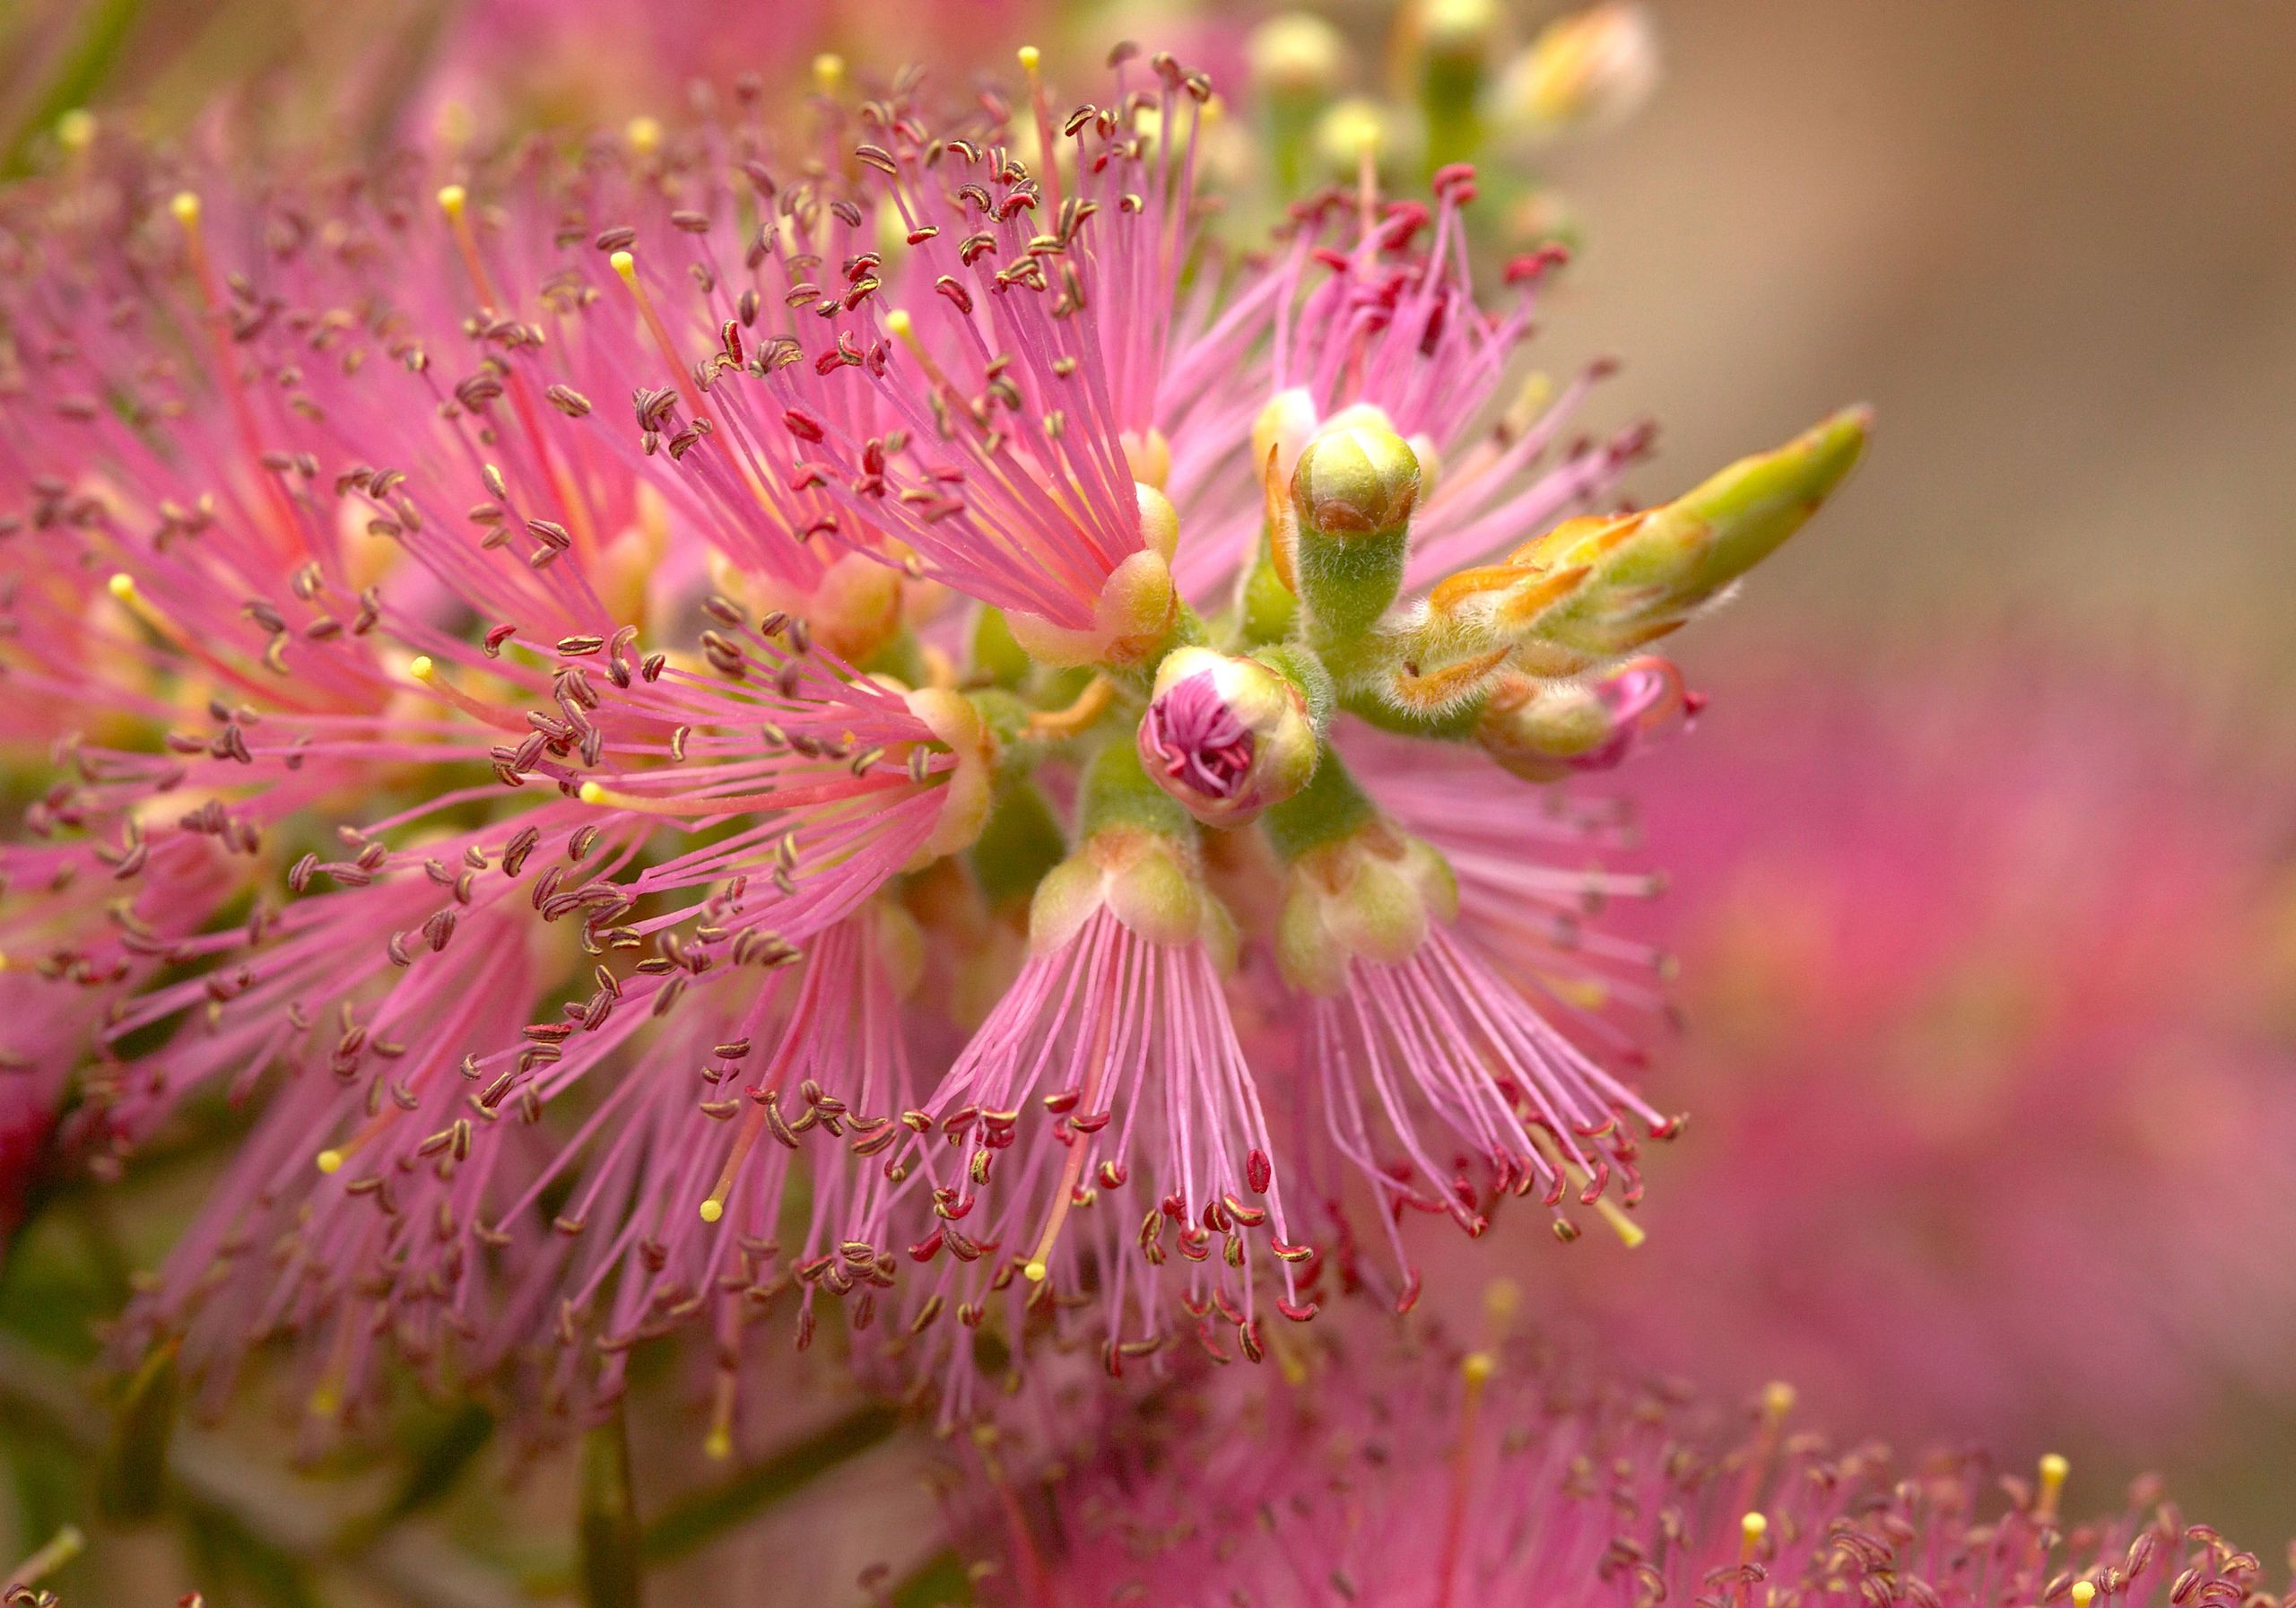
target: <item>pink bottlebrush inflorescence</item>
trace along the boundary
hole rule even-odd
[[[1578,942],[1582,907],[1639,879],[1583,867],[1613,830],[1602,810],[1530,787],[1616,762],[1687,711],[1678,674],[1644,652],[1791,534],[1853,465],[1867,424],[1854,410],[1654,509],[1587,512],[1647,437],[1566,440],[1591,374],[1548,401],[1501,387],[1547,258],[1524,264],[1483,311],[1462,244],[1473,174],[1447,169],[1429,205],[1356,196],[1303,205],[1265,255],[1231,256],[1204,231],[1197,142],[1210,85],[1170,58],[1120,51],[1099,101],[1057,115],[1029,52],[1030,100],[943,103],[911,74],[866,100],[829,81],[785,127],[750,95],[718,117],[470,163],[408,157],[351,173],[192,174],[106,136],[0,216],[4,739],[55,778],[12,836],[0,923],[10,973],[39,979],[25,1055],[80,1069],[63,1141],[109,1168],[208,1091],[261,1109],[205,1210],[122,1326],[124,1348],[171,1337],[211,1394],[261,1337],[296,1335],[317,1433],[376,1400],[393,1354],[437,1379],[531,1369],[576,1412],[615,1396],[632,1346],[685,1326],[706,1328],[721,1447],[752,1360],[836,1314],[870,1367],[970,1409],[981,1371],[1077,1347],[1116,1372],[1180,1344],[1259,1360],[1268,1328],[1361,1282],[1407,1308],[1417,1284],[1393,1223],[1415,1207],[1478,1228],[1504,1193],[1621,1217],[1639,1196],[1637,1144],[1675,1126],[1631,1086],[1631,1032],[1588,976],[1649,970],[1647,952]]]
[[[2154,1478],[2139,1480],[2098,1519],[2067,1512],[2068,1463],[2048,1455],[2031,1477],[2005,1475],[1976,1452],[1941,1453],[1901,1463],[1878,1443],[1841,1449],[1792,1423],[1793,1392],[1772,1386],[1750,1412],[1724,1412],[1673,1391],[1587,1380],[1526,1345],[1467,1352],[1374,1339],[1356,1352],[1309,1350],[1283,1382],[1201,1376],[1155,1414],[1126,1421],[1092,1456],[1024,1495],[988,1450],[976,1454],[952,1514],[987,1601],[1040,1608],[1095,1608],[1146,1601],[1190,1608],[1317,1602],[1379,1608],[1457,1608],[1481,1602],[1621,1608],[1662,1601],[1788,1607],[1853,1601],[1969,1608],[2000,1603],[2269,1602],[2261,1562],[2204,1525],[2187,1524]]]

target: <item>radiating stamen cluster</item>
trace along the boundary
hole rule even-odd
[[[1186,1340],[1222,1357],[1267,1354],[1266,1308],[1303,1321],[1333,1290],[1326,1252],[1413,1205],[1479,1227],[1502,1191],[1620,1215],[1637,1196],[1636,1137],[1674,1127],[1597,1058],[1622,1047],[1596,974],[1649,959],[1570,944],[1588,901],[1641,885],[1515,854],[1505,827],[1535,782],[1615,764],[1689,710],[1673,668],[1630,655],[1679,625],[1796,528],[1856,459],[1865,419],[1849,413],[1655,510],[1546,524],[1599,495],[1645,435],[1563,448],[1587,375],[1550,404],[1500,390],[1547,257],[1519,265],[1504,314],[1479,309],[1462,243],[1471,172],[1439,174],[1434,203],[1305,207],[1266,256],[1228,259],[1200,232],[1196,143],[1210,86],[1171,58],[1118,52],[1106,104],[1017,117],[993,94],[945,114],[914,74],[865,101],[827,81],[804,133],[777,131],[753,95],[719,120],[436,170],[412,161],[315,187],[179,178],[127,148],[93,150],[81,182],[8,201],[0,490],[6,742],[57,777],[8,846],[0,938],[43,985],[0,1048],[84,1065],[71,1141],[110,1161],[211,1089],[263,1108],[210,1208],[122,1330],[125,1347],[172,1333],[211,1393],[257,1336],[299,1335],[317,1434],[377,1397],[387,1352],[448,1377],[542,1366],[571,1411],[613,1398],[633,1345],[690,1323],[710,1327],[719,1447],[768,1335],[807,1344],[833,1303],[874,1368],[969,1404],[981,1368],[1074,1345],[1115,1371]],[[1613,829],[1569,800],[1523,814],[1576,844]]]
[[[1750,1420],[1702,1408],[1665,1391],[1583,1383],[1525,1345],[1460,1353],[1436,1347],[1399,1353],[1379,1341],[1355,1357],[1313,1355],[1275,1386],[1215,1374],[1119,1430],[1008,1526],[969,1522],[983,1495],[971,1476],[954,1508],[989,1601],[1069,1608],[1149,1600],[1190,1608],[1326,1600],[1384,1608],[1494,1602],[1626,1608],[1662,1602],[1791,1607],[1854,1601],[1961,1608],[2002,1603],[2263,1603],[2261,1562],[2204,1525],[2187,1525],[2149,1477],[2131,1486],[2122,1510],[2086,1523],[2064,1517],[2068,1464],[2048,1456],[2033,1478],[2001,1478],[1979,1453],[1940,1454],[1901,1465],[1878,1444],[1836,1452],[1822,1436],[1790,1428],[1793,1390],[1773,1385]]]

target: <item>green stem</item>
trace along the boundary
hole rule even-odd
[[[607,1420],[585,1432],[580,1449],[580,1488],[578,1526],[578,1572],[581,1600],[587,1608],[643,1608],[643,1569],[626,1422],[622,1402],[617,1400]]]
[[[1320,755],[1313,778],[1299,794],[1269,808],[1259,822],[1275,848],[1287,862],[1295,861],[1318,847],[1349,836],[1378,819],[1378,807],[1349,773],[1335,752],[1327,743]]]

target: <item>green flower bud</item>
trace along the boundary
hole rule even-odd
[[[1424,942],[1431,922],[1453,920],[1457,910],[1457,883],[1447,862],[1430,846],[1379,820],[1344,838],[1312,849],[1293,863],[1276,932],[1277,960],[1287,982],[1304,992],[1327,996],[1344,992],[1352,961],[1391,964],[1408,960]]]
[[[1342,539],[1390,533],[1405,527],[1415,508],[1421,485],[1421,468],[1410,445],[1390,427],[1362,423],[1326,430],[1311,440],[1301,454],[1292,478],[1292,494],[1303,530]]]

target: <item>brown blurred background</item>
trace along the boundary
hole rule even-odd
[[[1756,579],[1760,607],[1737,609],[1700,646],[1709,656],[1788,630],[1952,637],[2066,629],[2189,666],[2204,682],[2283,683],[2296,662],[2296,6],[2264,0],[2201,5],[2060,0],[1931,0],[1893,5],[1787,0],[1742,5],[1659,0],[1665,85],[1637,119],[1559,158],[1555,169],[1584,219],[1588,245],[1549,326],[1562,349],[1619,352],[1629,364],[1614,388],[1662,417],[1662,464],[1640,482],[1654,496],[1852,397],[1879,405],[1880,434],[1860,482],[1804,542]]]

